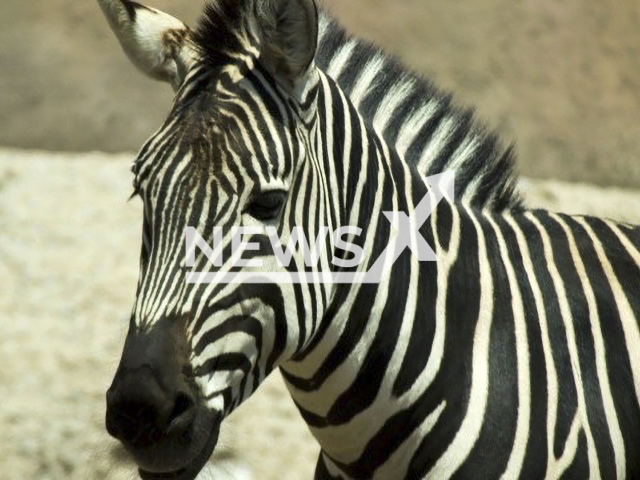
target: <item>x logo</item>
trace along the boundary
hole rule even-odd
[[[366,283],[379,282],[390,269],[393,264],[406,248],[410,249],[414,256],[420,261],[438,261],[437,255],[419,231],[428,219],[440,202],[445,196],[452,201],[454,197],[454,172],[446,172],[441,174],[423,178],[429,190],[410,215],[404,212],[397,211],[383,212],[385,216],[397,233],[395,241],[388,245],[366,274]]]
[[[445,173],[423,178],[431,192],[424,196],[411,215],[398,211],[382,212],[398,233],[398,239],[401,249],[409,248],[419,261],[438,261],[437,256],[434,251],[424,238],[419,231],[445,195],[452,199],[454,193],[453,172],[445,172]]]

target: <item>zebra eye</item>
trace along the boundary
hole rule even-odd
[[[277,218],[280,212],[280,210],[286,199],[286,192],[275,190],[260,194],[247,207],[246,212],[258,220],[264,221],[273,220]]]

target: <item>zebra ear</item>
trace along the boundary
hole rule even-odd
[[[318,32],[318,11],[314,0],[257,0],[256,5],[256,15],[262,38],[262,45],[261,60],[264,66],[269,69],[279,83],[287,89],[292,90],[302,82],[312,63],[316,53]]]
[[[155,79],[171,83],[175,91],[180,87],[188,71],[195,61],[195,49],[191,41],[191,31],[183,22],[161,11],[127,0],[98,0],[99,4],[128,57],[142,72]]]

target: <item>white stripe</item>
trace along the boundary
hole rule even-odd
[[[410,81],[403,78],[393,85],[389,91],[384,94],[384,96],[378,105],[374,116],[373,123],[374,128],[380,135],[384,132],[388,124],[393,117],[396,110],[401,103],[413,89],[413,85]]]
[[[447,449],[428,474],[429,478],[438,479],[449,478],[455,473],[465,460],[474,446],[479,436],[486,411],[489,387],[489,357],[490,333],[493,316],[493,280],[483,231],[476,217],[472,214],[470,217],[475,226],[478,237],[478,250],[480,297],[480,309],[474,337],[472,357],[472,376],[467,411],[464,419],[455,437]]]
[[[366,65],[361,68],[357,80],[350,93],[349,96],[354,106],[359,109],[361,103],[367,93],[369,93],[374,86],[374,82],[384,65],[385,58],[381,55],[377,55],[367,61]]]
[[[580,412],[576,412],[568,434],[563,453],[559,459],[554,464],[551,471],[548,473],[550,477],[559,479],[562,475],[573,462],[575,458],[579,444],[579,434],[581,430]]]
[[[450,170],[457,171],[463,169],[469,158],[473,156],[479,145],[479,142],[477,138],[467,134],[466,138],[461,143],[448,160],[444,168],[446,170]],[[423,171],[428,167],[425,165],[419,165],[418,167],[419,171]],[[474,175],[480,175],[479,172]]]
[[[426,365],[410,389],[401,397],[400,401],[407,404],[412,404],[421,396],[432,383],[440,369],[444,355],[445,344],[447,331],[446,327],[447,321],[447,298],[448,294],[447,287],[451,270],[458,257],[461,237],[460,216],[456,209],[452,207],[452,219],[451,234],[448,251],[444,250],[436,234],[435,238],[436,242],[435,250],[439,259],[437,271],[437,292],[435,312],[435,329],[431,346],[431,351]],[[431,226],[437,232],[437,222],[438,208],[431,216]]]
[[[445,148],[449,140],[450,135],[456,126],[456,119],[450,118],[446,118],[441,121],[429,142],[426,149],[421,154],[418,165],[422,165],[425,169],[429,164],[430,166],[443,148]]]
[[[522,255],[523,265],[533,293],[536,309],[536,313],[541,331],[541,339],[543,350],[547,384],[547,416],[546,420],[547,446],[547,467],[545,476],[549,476],[555,459],[553,450],[554,440],[554,435],[557,419],[558,385],[557,374],[554,363],[546,313],[542,293],[535,272],[531,258],[531,254],[528,247],[525,237],[522,231],[510,215],[504,217],[515,232],[519,248]]]
[[[340,75],[351,55],[353,50],[356,45],[356,41],[351,40],[343,45],[337,53],[333,57],[327,69],[326,73],[332,78],[337,79]]]

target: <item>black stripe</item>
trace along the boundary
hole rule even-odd
[[[481,219],[491,271],[493,288],[493,308],[489,352],[489,382],[487,403],[479,436],[467,458],[458,471],[459,478],[499,478],[506,468],[514,443],[518,410],[518,384],[516,343],[510,284],[495,232],[485,219]]]
[[[408,434],[429,414],[435,410],[442,402],[446,402],[446,406],[433,429],[421,442],[414,453],[408,471],[408,478],[422,478],[432,468],[439,457],[446,451],[459,429],[465,413],[468,407],[471,378],[472,351],[476,326],[480,309],[480,294],[477,283],[480,274],[478,256],[478,234],[466,211],[460,211],[461,232],[460,237],[460,254],[450,270],[450,280],[447,286],[446,313],[446,333],[444,354],[440,368],[433,383],[411,409],[403,414],[407,417],[417,417],[410,424],[405,426],[400,422],[393,424],[387,423],[390,429],[397,429]],[[417,351],[416,356],[423,353]]]
[[[520,292],[524,309],[529,357],[530,407],[529,431],[527,447],[522,467],[522,471],[527,473],[530,478],[543,478],[546,472],[547,458],[547,427],[548,397],[546,365],[542,340],[542,332],[536,306],[531,283],[534,279],[529,279],[524,267],[523,254],[519,249],[517,239],[512,227],[498,216],[496,221],[500,227],[508,247],[509,257],[516,274],[517,286]]]

